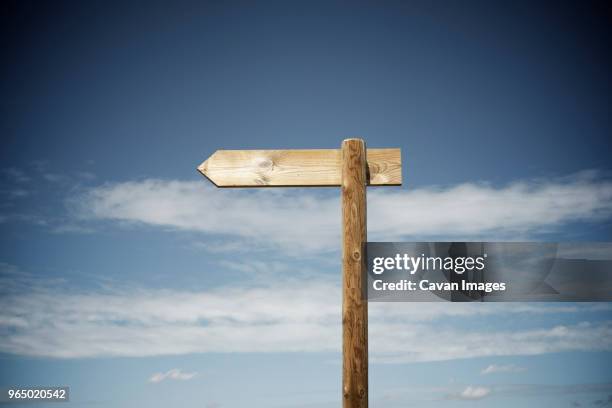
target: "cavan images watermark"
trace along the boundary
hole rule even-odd
[[[369,242],[367,246],[367,285],[364,294],[369,301],[402,301],[406,302],[435,301],[467,302],[474,301],[612,301],[612,243],[480,242]]]

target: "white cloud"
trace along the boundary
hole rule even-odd
[[[0,352],[22,355],[67,358],[106,356],[151,356],[211,352],[339,352],[341,343],[340,288],[333,282],[293,280],[277,281],[274,285],[247,288],[236,285],[204,291],[145,289],[110,289],[104,292],[76,292],[65,289],[57,282],[39,286],[31,277],[26,277],[27,285],[13,282],[19,275],[9,275],[0,280],[0,285],[6,292],[0,298]],[[612,351],[612,322],[600,321],[522,329],[473,329],[468,322],[489,317],[508,320],[513,316],[546,314],[555,315],[610,311],[610,305],[571,304],[555,305],[525,304],[465,304],[429,303],[425,308],[421,304],[399,303],[374,303],[369,306],[369,315],[371,360],[375,363],[399,363],[507,355],[528,355],[572,351]],[[468,324],[457,325],[459,319]]]
[[[394,237],[400,237],[408,235],[430,235],[509,236],[545,231],[571,221],[594,221],[609,217],[612,213],[612,181],[597,181],[591,174],[548,181],[541,180],[516,182],[501,188],[495,188],[485,184],[466,183],[449,188],[427,188],[403,192],[382,192],[372,197],[368,215],[382,226],[373,230]]]
[[[203,181],[195,182],[151,180],[107,185],[93,189],[77,199],[76,204],[81,216],[97,219],[105,219],[223,235],[228,235],[252,241],[254,245],[271,244],[298,251],[330,248],[335,249],[338,243],[334,241],[340,229],[338,200],[308,193],[297,195],[292,191],[275,190],[244,191],[215,189]]]
[[[512,364],[506,365],[502,365],[492,364],[488,366],[481,370],[481,374],[484,375],[498,373],[515,373],[527,371],[524,367],[520,367]]]
[[[289,251],[332,251],[338,249],[340,232],[340,211],[338,195],[309,190],[281,189],[235,190],[217,189],[202,181],[170,181],[147,179],[147,180],[102,185],[72,200],[79,216],[86,219],[102,219],[223,235],[264,245],[277,246]],[[591,172],[553,180],[518,181],[500,188],[481,183],[466,183],[454,186],[395,190],[371,189],[368,195],[369,239],[374,240],[398,240],[408,237],[454,237],[491,239],[524,237],[529,234],[550,231],[569,222],[578,221],[593,222],[609,218],[612,214],[612,182],[597,179],[597,174]]]
[[[165,372],[159,372],[154,374],[149,378],[149,382],[154,383],[158,383],[168,379],[185,381],[194,378],[197,374],[197,372],[184,372],[178,368],[174,368],[169,370]]]
[[[474,400],[481,399],[485,397],[490,394],[491,390],[489,388],[480,386],[467,386],[462,392],[457,395],[458,398],[468,400]]]

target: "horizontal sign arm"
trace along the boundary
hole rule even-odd
[[[200,172],[218,187],[291,187],[340,186],[342,177],[341,154],[340,149],[318,149],[314,150],[218,150],[197,168]],[[367,161],[367,184],[373,186],[400,186],[402,181],[401,172],[401,155],[399,147],[388,149],[367,149],[366,157]]]

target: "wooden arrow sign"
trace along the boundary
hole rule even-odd
[[[199,166],[198,170],[213,183],[218,187],[253,187],[340,186],[342,181],[342,161],[340,149],[314,149],[312,150],[218,150]],[[402,180],[401,171],[401,154],[400,149],[367,149],[367,184],[372,186],[383,185],[396,186],[401,185]]]
[[[366,283],[363,278],[366,266],[364,248],[367,240],[366,221],[366,187],[402,185],[400,149],[366,149],[362,139],[348,139],[343,141],[340,149],[314,150],[218,150],[198,167],[199,171],[218,187],[283,187],[341,186],[342,203],[342,231],[343,299],[342,309],[343,341],[342,399],[344,408],[368,408],[368,327],[367,300],[363,296]]]

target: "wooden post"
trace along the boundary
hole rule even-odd
[[[343,334],[343,408],[368,408],[368,314],[367,301],[363,295],[365,289],[363,276],[366,267],[364,249],[366,241],[366,191],[367,179],[365,142],[360,139],[348,139],[343,141],[341,149],[342,171],[341,193],[342,197],[342,233],[343,299],[342,312]]]

